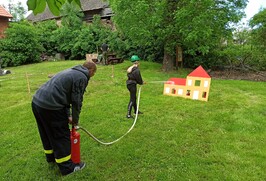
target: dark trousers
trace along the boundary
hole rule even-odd
[[[130,95],[130,102],[129,100],[127,115],[131,115],[132,107],[134,108],[134,112],[136,113],[137,107],[136,103],[136,99],[137,85],[135,84],[128,84],[127,87],[128,91],[129,89]]]
[[[58,110],[50,110],[44,109],[36,105],[37,104],[32,103],[32,110],[36,120],[39,132],[43,146],[46,157],[47,162],[55,162],[57,163],[62,174],[64,175],[74,170],[75,164],[71,160],[71,149],[70,132],[68,124],[68,117],[66,108]]]

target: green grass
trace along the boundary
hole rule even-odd
[[[48,80],[48,74],[53,74],[75,65],[83,63],[82,61],[60,61],[58,62],[47,62],[11,68],[12,74],[0,77],[0,119],[1,123],[0,132],[1,139],[0,146],[0,180],[97,180],[101,181],[108,180],[197,180],[218,180],[243,181],[266,180],[266,147],[265,143],[266,133],[266,82],[241,81],[212,79],[209,101],[204,102],[163,95],[163,84],[148,84],[152,81],[164,81],[171,77],[185,77],[191,70],[185,69],[169,73],[164,73],[160,71],[161,64],[142,62],[141,71],[143,78],[148,83],[142,87],[140,103],[140,109],[145,115],[140,115],[134,129],[120,141],[110,146],[100,145],[81,131],[81,158],[87,165],[84,170],[65,177],[60,176],[59,171],[56,165],[46,163],[40,139],[31,109],[31,98],[38,87]],[[129,61],[122,64],[114,65],[114,77],[112,78],[112,66],[98,66],[97,74],[91,79],[84,97],[83,109],[80,118],[80,125],[88,130],[101,140],[107,142],[112,141],[124,134],[131,126],[134,121],[125,119],[129,95],[125,85],[126,77],[126,68],[130,65]],[[28,74],[30,93],[28,87],[26,73]]]

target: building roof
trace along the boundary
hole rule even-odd
[[[0,17],[5,17],[10,18],[14,17],[6,10],[5,9],[5,8],[0,5]]]
[[[195,77],[196,77],[211,78],[208,73],[204,70],[202,66],[198,66],[195,70],[191,72],[188,76]]]
[[[81,6],[82,11],[88,11],[100,9],[104,9],[108,7],[109,6],[108,2],[104,2],[101,0],[80,0]],[[52,19],[56,19],[61,17],[59,16],[54,16],[49,9],[47,5],[46,7],[43,13],[42,13],[35,15],[32,12],[27,18],[28,20],[34,22],[42,21]],[[107,16],[105,15],[109,13],[107,12],[106,12],[102,15]]]
[[[166,84],[181,85],[186,85],[186,79],[184,78],[170,78],[166,83]]]

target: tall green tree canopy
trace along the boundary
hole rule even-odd
[[[136,0],[132,1],[128,0],[110,0],[111,6],[115,13],[114,19],[118,28],[134,41],[139,43],[140,46],[152,42],[163,43],[165,56],[163,62],[163,67],[165,71],[172,69],[173,65],[173,60],[171,60],[175,51],[175,47],[178,45],[182,47],[186,52],[186,53],[191,55],[206,54],[220,42],[222,37],[228,36],[231,32],[230,23],[237,22],[244,16],[244,9],[246,6],[247,0],[175,0]]]
[[[251,26],[253,27],[254,39],[256,39],[256,42],[262,45],[264,49],[266,46],[266,8],[265,8],[255,15],[254,16],[251,20],[250,23]]]
[[[114,19],[115,20],[117,29],[124,34],[126,38],[129,38],[135,48],[141,47],[145,49],[145,47],[158,47],[153,49],[159,52],[158,46],[164,51],[163,68],[166,71],[173,69],[174,63],[175,50],[177,46],[182,47],[184,51],[187,55],[196,56],[206,55],[220,45],[221,41],[231,35],[232,33],[231,23],[235,23],[241,20],[244,15],[244,9],[246,6],[248,0],[162,0],[110,0],[110,4],[115,14]],[[58,15],[61,7],[67,2],[74,2],[80,5],[80,0],[28,0],[28,7],[36,14],[42,12],[47,4],[53,14]]]

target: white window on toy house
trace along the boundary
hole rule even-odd
[[[194,91],[193,94],[193,99],[197,100],[199,96],[199,91]]]
[[[183,89],[178,89],[178,95],[182,95],[183,93]]]
[[[170,88],[168,87],[165,88],[165,93],[169,94],[170,92]]]
[[[188,86],[191,86],[192,84],[192,80],[190,78],[188,81]]]
[[[204,87],[208,87],[209,83],[206,79],[204,82]]]

